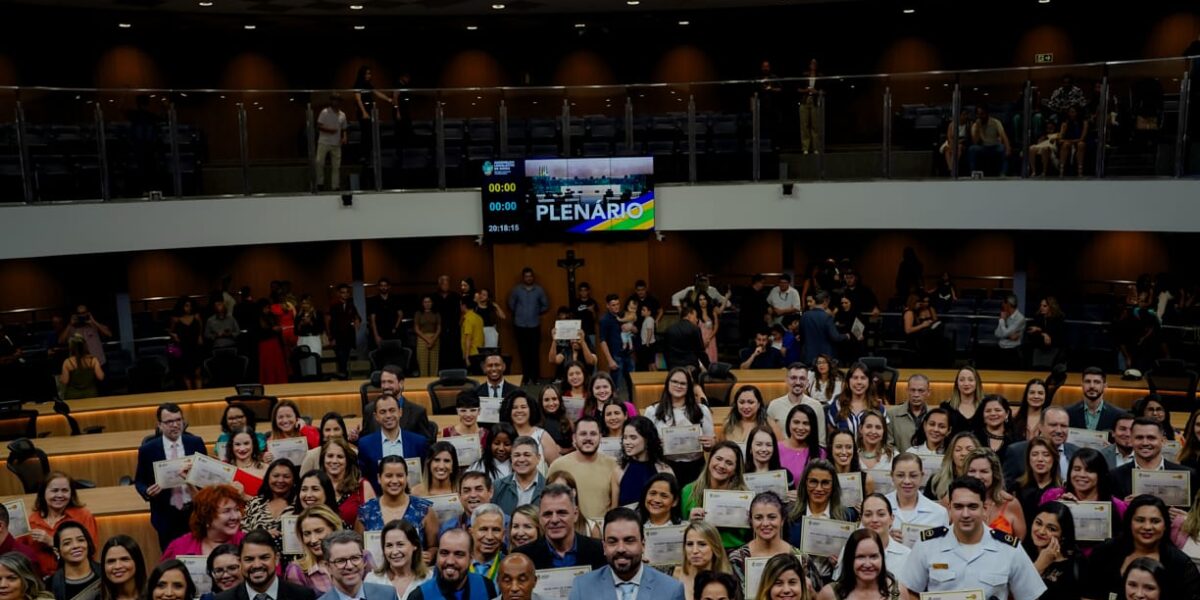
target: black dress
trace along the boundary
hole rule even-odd
[[[1089,558],[1085,572],[1088,575],[1081,580],[1082,596],[1094,600],[1107,600],[1113,593],[1118,598],[1124,598],[1122,583],[1122,566],[1129,553],[1118,541],[1114,540],[1105,543],[1095,549]],[[1160,560],[1169,575],[1166,587],[1160,597],[1166,600],[1200,600],[1200,572],[1190,558],[1180,550],[1172,545],[1167,545],[1166,550],[1160,554]]]

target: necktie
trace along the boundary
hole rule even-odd
[[[618,585],[620,593],[620,600],[633,600],[636,589],[636,585],[631,582],[625,582]]]
[[[185,499],[183,486],[172,489],[171,504],[176,510],[182,510],[186,502]],[[171,443],[170,459],[176,459],[181,458],[181,455],[178,441],[176,441]]]
[[[501,398],[500,390],[500,386],[493,385],[492,388],[492,398]]]
[[[270,598],[268,594],[264,593],[258,593],[254,596],[254,600],[270,600]]]

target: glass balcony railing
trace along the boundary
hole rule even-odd
[[[653,156],[658,182],[682,184],[730,181],[787,181],[1009,177],[1187,177],[1200,175],[1200,114],[1196,114],[1200,57],[1004,69],[640,85],[383,90],[362,100],[354,90],[133,90],[0,87],[0,203],[310,193],[336,189],[364,191],[477,188],[483,162],[495,158]],[[344,141],[321,131],[320,115],[336,96],[348,120]],[[985,111],[1003,128],[975,126]]]

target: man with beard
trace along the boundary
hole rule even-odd
[[[473,548],[471,572],[482,576],[494,583],[498,577],[500,561],[505,557],[502,551],[505,535],[504,518],[505,514],[500,507],[494,504],[484,504],[475,509],[471,517],[472,524],[470,528]]]
[[[436,576],[423,583],[408,596],[409,600],[491,600],[497,596],[492,581],[470,571],[473,552],[473,541],[468,532],[460,529],[451,529],[442,533],[437,544],[436,565]]]
[[[1106,387],[1105,373],[1101,368],[1093,366],[1084,369],[1081,376],[1083,399],[1079,402],[1067,407],[1070,427],[1074,428],[1104,431],[1111,431],[1114,427],[1119,416],[1126,412],[1115,406],[1109,405],[1104,401],[1104,394]]]
[[[598,452],[601,436],[601,428],[595,418],[585,416],[578,420],[574,436],[574,446],[577,451],[563,456],[554,461],[546,475],[546,480],[553,480],[556,473],[566,471],[574,477],[578,487],[578,505],[588,519],[600,519],[608,510],[616,505],[618,499],[619,483],[616,478],[616,463],[614,459]]]
[[[1159,471],[1178,471],[1186,473],[1188,481],[1188,490],[1195,491],[1195,472],[1192,468],[1167,460],[1163,454],[1164,435],[1160,424],[1151,418],[1139,417],[1133,420],[1131,431],[1134,460],[1112,471],[1113,497],[1123,499],[1127,502],[1131,502],[1133,495],[1133,487],[1132,483],[1134,470]]]
[[[545,487],[539,507],[539,519],[544,535],[535,541],[520,547],[515,551],[530,557],[537,569],[546,569],[589,565],[594,569],[606,564],[603,548],[598,540],[577,534],[574,527],[579,515],[571,488],[560,483]]]
[[[786,382],[788,393],[771,401],[767,406],[767,412],[778,439],[784,439],[791,436],[786,435],[785,428],[785,422],[789,413],[794,406],[801,404],[807,405],[818,415],[824,415],[825,407],[822,403],[806,394],[809,384],[809,370],[803,363],[797,362],[789,365],[787,369]],[[825,418],[817,418],[817,426],[818,440],[823,447],[826,443],[825,424]]]
[[[250,532],[242,539],[239,549],[239,557],[244,583],[215,595],[215,600],[315,600],[316,596],[313,590],[280,580],[277,576],[278,557],[272,536],[261,528]]]
[[[643,563],[644,535],[642,523],[636,512],[626,507],[619,507],[608,512],[605,516],[603,534],[603,544],[607,565],[577,578],[570,592],[569,600],[581,600],[585,597],[616,598],[620,600],[684,600],[684,589],[682,583]]]
[[[409,402],[403,395],[405,388],[405,375],[402,368],[392,363],[381,368],[379,381],[380,395],[389,394],[396,397],[399,402],[402,412],[399,424],[400,428],[423,436],[428,440],[436,439],[436,426],[429,420],[427,411],[424,407],[414,402]],[[378,431],[378,425],[374,419],[375,404],[374,400],[367,402],[364,392],[364,420],[362,426],[362,434],[369,434]],[[358,437],[352,434],[349,441],[355,441]]]
[[[507,556],[500,564],[499,584],[500,600],[547,600],[542,596],[533,592],[537,581],[534,564],[526,555],[515,553]]]
[[[321,598],[321,600],[396,600],[397,596],[393,586],[364,582],[364,574],[366,567],[362,535],[352,530],[343,530],[332,533],[322,542],[324,567],[330,574],[334,585]]]

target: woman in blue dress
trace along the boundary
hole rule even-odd
[[[360,531],[381,531],[386,523],[399,519],[410,522],[417,530],[428,561],[436,552],[436,543],[439,526],[438,515],[432,509],[433,504],[429,499],[409,495],[407,465],[404,459],[398,456],[387,456],[380,461],[379,479],[382,493],[380,497],[366,501],[359,508],[356,528]]]

